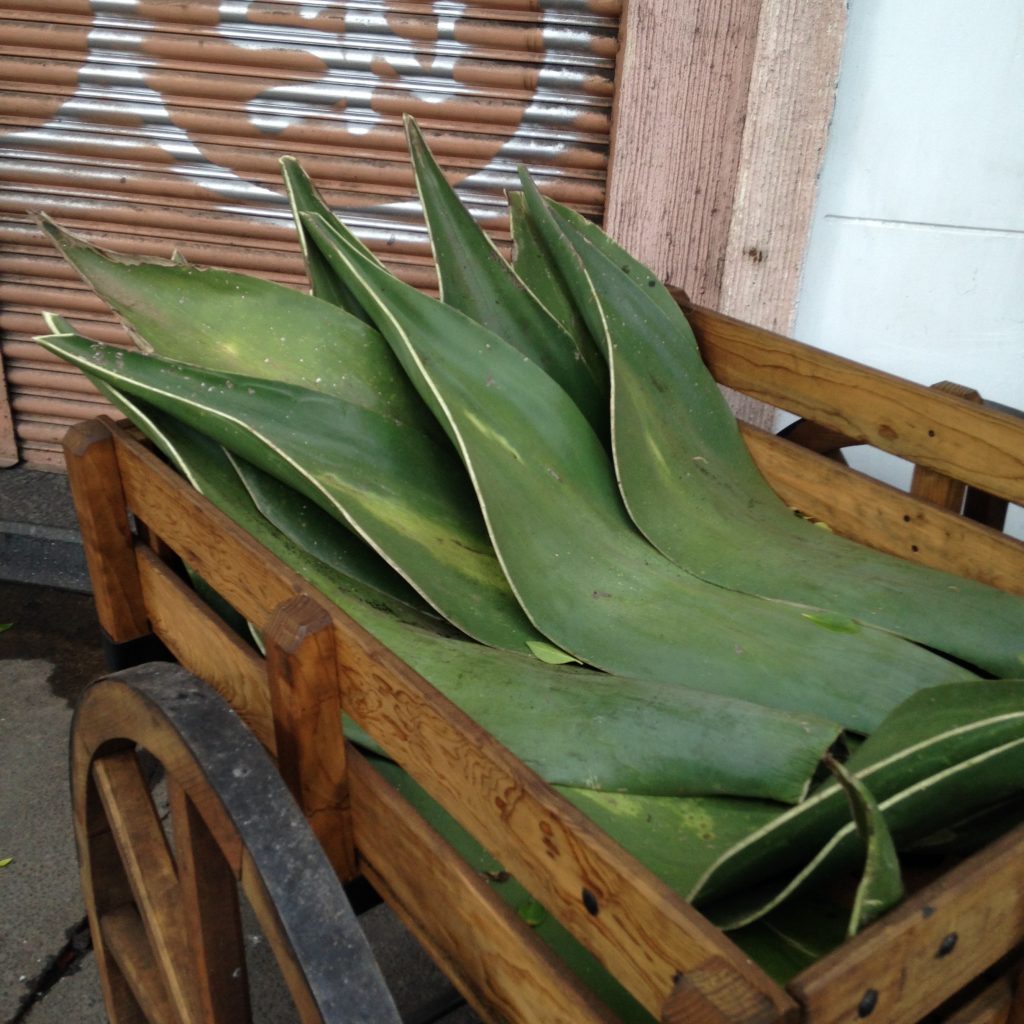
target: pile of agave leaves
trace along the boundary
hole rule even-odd
[[[142,352],[91,342],[54,315],[40,344],[77,366],[140,428],[195,487],[447,695],[782,980],[899,900],[906,856],[968,851],[1024,815],[1024,681],[1024,600],[870,551],[795,516],[760,478],[677,304],[649,272],[580,215],[541,196],[527,175],[509,201],[515,253],[509,266],[463,208],[410,120],[407,137],[439,275],[441,302],[395,279],[330,211],[294,159],[281,161],[312,286],[310,295],[244,275],[103,253],[44,220],[42,225],[65,256],[127,325]],[[628,1018],[643,1016],[551,919],[394,766],[380,765],[541,933]]]

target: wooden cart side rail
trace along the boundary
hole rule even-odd
[[[1024,596],[1024,543],[948,510],[918,499],[794,443],[742,423],[741,430],[756,464],[772,487],[787,504],[828,525],[835,532],[888,553]]]
[[[539,1019],[577,1024],[608,1024],[607,1015],[551,955],[532,933],[442,839],[428,829],[413,809],[351,746],[347,758],[360,867],[434,957],[459,984],[460,990],[485,1020]],[[214,688],[234,709],[272,757],[279,745],[268,685],[268,664],[238,639],[235,633],[145,544],[136,544],[135,551],[142,589],[153,628],[180,664]],[[308,783],[323,773],[305,770],[302,781]]]
[[[836,1024],[875,1017],[886,1024],[912,1024],[955,993],[1024,940],[1024,825],[1005,835],[905,901],[866,930],[801,973],[788,987],[804,1008],[806,1024]]]
[[[1018,504],[1024,504],[1024,421],[996,408],[976,405],[964,398],[931,389],[686,302],[680,294],[676,296],[694,328],[704,360],[720,383],[821,425]]]
[[[520,919],[459,856],[449,844],[419,817],[415,809],[352,747],[348,755],[352,779],[353,808],[361,865],[366,876],[484,1020],[556,1021],[562,1024],[613,1024],[608,1012],[591,996]]]
[[[695,1022],[766,1022],[794,1017],[797,1008],[790,998],[723,935],[425,681],[336,608],[326,608],[334,623],[343,706],[415,779],[542,902],[652,1014],[659,1017],[680,973],[694,982],[682,993]],[[115,439],[121,484],[129,508],[259,629],[265,626],[276,607],[299,593],[323,602],[313,587],[271,555],[123,431],[109,426]]]

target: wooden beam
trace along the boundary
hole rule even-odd
[[[791,328],[839,68],[845,21],[844,0],[825,0],[811,4],[798,0],[698,0],[684,5],[675,0],[631,0],[623,16],[623,43],[618,75],[605,228],[665,281],[684,289],[693,301],[784,333]],[[751,398],[730,394],[730,404],[741,417],[767,427],[773,414]]]
[[[750,80],[756,47],[761,0],[631,0],[624,11],[612,135],[605,226],[609,233],[666,281],[684,288],[694,302],[717,307],[731,223],[733,200],[740,163]]]

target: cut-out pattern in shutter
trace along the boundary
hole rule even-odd
[[[428,289],[432,284],[427,244],[404,145],[401,116],[414,113],[443,166],[478,218],[501,244],[508,239],[502,191],[514,185],[516,164],[531,165],[546,192],[599,217],[602,212],[621,0],[50,0],[1,0],[0,167],[6,186],[0,197],[0,328],[9,391],[22,458],[38,464],[59,465],[59,440],[68,425],[103,408],[89,384],[29,342],[42,329],[41,310],[65,313],[83,332],[104,340],[126,340],[100,303],[57,258],[25,213],[43,209],[69,229],[118,251],[167,255],[176,247],[190,261],[242,270],[304,287],[304,277],[276,164],[280,154],[295,154],[354,229],[406,279]]]

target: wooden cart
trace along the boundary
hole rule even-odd
[[[371,882],[485,1020],[603,1022],[609,1015],[341,734],[342,708],[481,843],[660,1021],[712,1024],[915,1022],[942,1007],[943,1020],[1024,1022],[1024,992],[1013,996],[1012,955],[1024,939],[1024,831],[1015,831],[930,884],[783,989],[740,953],[732,943],[433,688],[191,489],[126,430],[101,419],[72,429],[65,450],[102,627],[114,653],[138,661],[157,637],[182,665],[111,677],[88,691],[77,714],[73,740],[73,785],[82,879],[112,1020],[240,1020],[247,1010],[238,988],[237,879],[267,926],[304,1020],[334,1019],[310,950],[328,941],[295,935],[288,899],[274,895],[273,859],[258,861],[250,828],[221,790],[236,785],[241,754],[218,759],[182,724],[193,673],[218,691],[272,756],[339,878]],[[803,417],[784,439],[745,428],[745,436],[763,472],[787,503],[868,545],[1024,593],[1024,545],[999,532],[1008,502],[1024,504],[1024,422],[953,387],[924,388],[701,309],[688,308],[707,363],[721,383]],[[872,481],[843,466],[839,448],[860,442],[874,445],[915,463],[914,497]],[[174,572],[175,555],[200,574],[266,637],[266,659],[237,638]],[[162,759],[170,778],[177,868],[140,782],[134,744]]]

